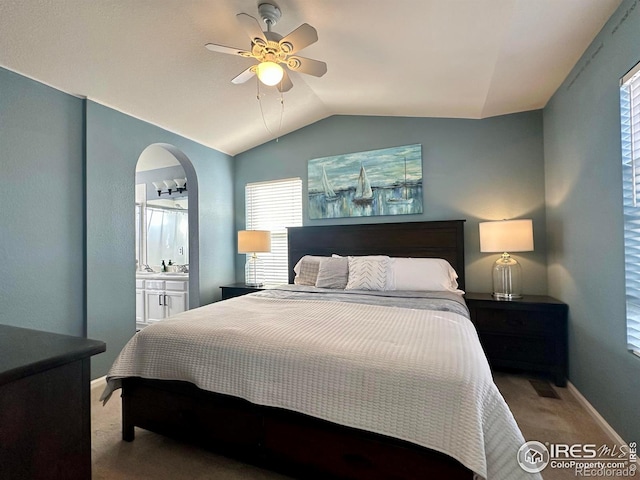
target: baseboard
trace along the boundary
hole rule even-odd
[[[92,389],[98,386],[102,386],[104,387],[106,383],[106,375],[101,377],[100,377],[91,381],[90,384],[90,388]]]
[[[596,422],[605,432],[611,439],[615,443],[619,445],[627,444],[617,432],[608,423],[599,413],[579,391],[571,382],[567,382],[567,388],[569,391],[588,412]]]

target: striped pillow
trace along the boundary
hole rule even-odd
[[[363,290],[380,291],[387,290],[387,271],[389,267],[389,257],[385,256],[370,256],[358,257],[348,256],[349,274],[349,278],[345,290]]]

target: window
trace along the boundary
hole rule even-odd
[[[629,349],[635,354],[640,356],[640,63],[621,79],[620,97],[621,101],[621,129],[623,172],[623,186],[624,220],[626,297],[627,319],[627,340]]]
[[[258,254],[264,265],[264,280],[266,284],[288,283],[288,256],[287,227],[302,226],[302,182],[300,178],[294,178],[274,181],[253,183],[247,184],[245,188],[245,198],[246,230],[271,230],[271,253]]]

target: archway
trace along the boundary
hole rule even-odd
[[[159,198],[164,195],[157,203],[166,203],[174,201],[177,208],[169,208],[166,204],[163,208],[180,217],[184,217],[184,211],[180,212],[178,209],[186,210],[188,229],[188,256],[180,257],[183,247],[178,251],[174,251],[174,261],[177,257],[176,264],[188,264],[188,308],[194,308],[200,305],[199,270],[199,229],[198,186],[197,177],[192,162],[182,151],[170,144],[156,143],[148,146],[142,151],[136,163],[136,177],[143,178],[142,183],[148,193],[143,194],[147,198]],[[186,178],[186,191],[177,191],[176,184],[171,194],[163,187],[161,195],[156,193],[156,188],[164,179],[165,175],[167,179],[180,178]],[[146,244],[147,240],[145,235],[144,259],[139,257],[140,252],[136,250],[136,260],[141,262],[138,270],[144,270],[143,264],[147,262]],[[160,260],[154,260],[151,269],[158,271]],[[139,190],[139,180],[136,180],[136,189]],[[167,262],[172,256],[167,254]],[[136,197],[141,194],[137,192]],[[188,258],[187,262],[183,261]]]

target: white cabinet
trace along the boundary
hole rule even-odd
[[[188,291],[188,283],[184,282],[165,282],[165,294],[164,303],[167,308],[166,312],[168,317],[172,317],[189,309],[189,304],[187,301]]]
[[[145,297],[144,292],[145,280],[136,278],[136,329],[138,330],[146,326],[145,313]]]
[[[146,314],[145,323],[149,324],[158,321],[164,320],[166,317],[166,309],[162,299],[165,295],[164,291],[156,290],[145,290],[145,308]]]
[[[155,276],[146,275],[144,279],[137,278],[136,285],[141,279],[144,283],[144,289],[136,289],[136,324],[138,329],[142,328],[152,323],[164,320],[174,315],[188,310],[188,277],[168,274],[159,274]],[[142,317],[138,316],[142,311]]]

